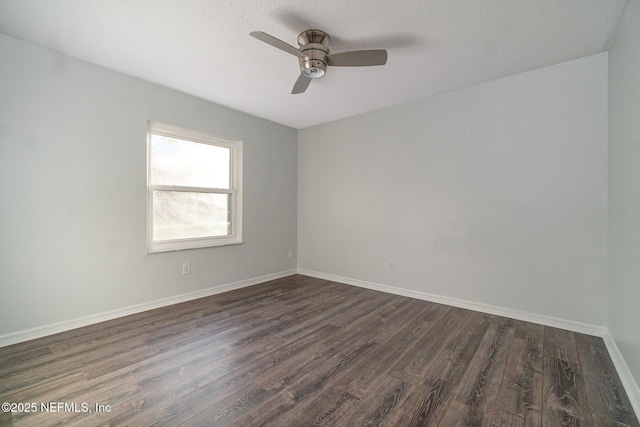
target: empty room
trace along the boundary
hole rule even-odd
[[[243,426],[640,426],[640,0],[410,0],[406,2],[155,0],[0,0],[0,426],[98,425]]]

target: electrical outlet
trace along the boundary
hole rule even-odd
[[[182,274],[185,275],[190,274],[191,272],[191,266],[190,262],[184,262],[182,266]]]
[[[393,258],[389,258],[387,264],[387,268],[390,269],[394,269],[395,267],[395,262]]]
[[[294,251],[290,250],[288,252],[288,258],[291,259],[293,258],[293,252]]]

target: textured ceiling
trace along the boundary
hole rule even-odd
[[[605,51],[614,35],[626,0],[412,0],[395,2],[387,0],[263,0],[0,0],[0,33],[54,49],[69,55],[295,128],[303,128],[372,110]],[[365,68],[330,67],[326,76],[313,82],[305,94],[291,95],[291,89],[299,74],[297,58],[248,36],[251,31],[264,31],[295,46],[298,33],[312,27],[330,33],[332,53],[348,50],[386,48],[389,56],[387,66]]]

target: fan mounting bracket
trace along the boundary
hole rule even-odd
[[[302,48],[310,44],[322,44],[328,49],[330,38],[328,34],[321,30],[311,29],[312,30],[307,30],[300,33],[297,38],[297,41],[300,47]]]

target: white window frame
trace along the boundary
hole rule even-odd
[[[153,253],[237,244],[243,243],[242,238],[242,141],[226,139],[206,133],[155,122],[148,122],[147,143],[147,211],[148,215],[147,222],[147,253]],[[200,143],[229,148],[231,157],[230,172],[230,188],[226,189],[165,185],[151,185],[151,167],[152,163],[151,142],[151,134],[160,135]],[[153,240],[153,191],[173,191],[227,194],[231,195],[230,211],[231,235],[164,240]]]

